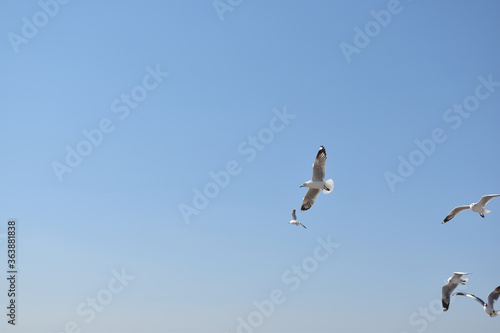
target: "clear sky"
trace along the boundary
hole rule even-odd
[[[284,332],[377,332],[412,333],[492,331],[500,326],[500,318],[489,318],[473,299],[453,297],[448,313],[440,309],[441,287],[455,271],[473,272],[467,285],[459,288],[483,298],[500,283],[497,240],[500,229],[500,199],[491,200],[485,220],[468,210],[444,225],[440,223],[453,207],[478,201],[482,195],[500,193],[499,156],[500,87],[499,2],[400,0],[346,1],[81,1],[41,0],[0,3],[0,109],[0,203],[1,270],[7,275],[7,220],[17,219],[17,307],[16,328],[6,322],[8,280],[1,283],[1,332],[170,332],[175,333]],[[311,165],[321,144],[327,151],[326,175],[336,183],[332,194],[321,194],[310,211],[299,211],[306,189],[298,187],[311,178]],[[308,230],[288,224],[293,208]]]

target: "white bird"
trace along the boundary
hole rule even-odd
[[[457,214],[465,210],[470,209],[475,212],[479,213],[480,216],[484,218],[485,213],[486,214],[491,212],[490,211],[485,209],[486,204],[493,198],[498,196],[499,198],[500,194],[495,194],[491,195],[486,195],[481,198],[477,203],[472,203],[469,205],[459,206],[453,209],[446,217],[443,221],[442,223],[445,223],[449,221]]]
[[[500,286],[499,286],[493,290],[488,296],[488,302],[486,303],[482,300],[474,295],[466,293],[458,292],[457,292],[452,295],[460,295],[472,298],[474,299],[482,305],[484,310],[490,317],[494,317],[498,315],[500,315],[500,310],[494,310],[494,304],[500,296]]]
[[[309,189],[303,199],[301,210],[303,211],[307,210],[312,207],[319,194],[321,190],[326,194],[330,193],[334,187],[334,183],[332,179],[324,181],[325,177],[326,161],[327,159],[325,147],[321,146],[318,152],[315,160],[313,164],[313,170],[312,179],[302,184],[300,187],[308,187]]]
[[[306,229],[308,228],[298,221],[297,222],[296,212],[295,208],[292,212],[292,219],[289,223],[297,226],[301,225],[302,226]]]
[[[448,283],[442,287],[442,301],[443,311],[447,311],[449,307],[450,301],[450,297],[451,293],[455,290],[458,285],[461,284],[465,285],[467,283],[468,279],[469,278],[462,278],[463,275],[468,275],[472,273],[454,272],[454,275],[448,279]]]

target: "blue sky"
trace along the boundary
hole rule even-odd
[[[499,326],[473,300],[453,297],[449,312],[440,311],[440,288],[455,271],[474,272],[462,290],[483,298],[500,283],[495,246],[500,225],[500,198],[487,205],[493,212],[483,219],[468,210],[442,226],[441,221],[453,207],[478,201],[482,195],[500,192],[498,169],[500,86],[498,1],[438,1],[274,1],[120,1],[43,1],[3,2],[0,9],[1,53],[0,176],[2,209],[0,236],[5,235],[9,218],[18,222],[18,317],[15,329],[4,320],[0,325],[5,332],[298,332],[397,332],[490,331]],[[321,194],[311,210],[296,213],[308,230],[289,225],[292,209],[299,209],[306,190],[298,186],[311,178],[311,165],[321,144],[328,151],[327,176],[335,181],[335,189],[328,195]],[[6,262],[6,239],[0,237],[2,262]],[[194,204],[197,192],[209,197]]]

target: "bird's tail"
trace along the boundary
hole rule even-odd
[[[328,179],[330,180],[325,181],[323,192],[323,193],[327,194],[331,192],[332,191],[334,187],[334,183],[332,179]]]
[[[491,212],[490,210],[485,209],[483,214],[487,214]]]

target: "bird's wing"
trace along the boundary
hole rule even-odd
[[[320,192],[320,189],[309,188],[308,192],[306,194],[303,199],[303,202],[301,208],[302,211],[308,210],[314,203],[318,196]]]
[[[499,194],[495,194],[493,195],[486,195],[481,198],[478,202],[478,204],[484,207],[491,199],[495,197],[499,197],[500,196]]]
[[[445,223],[449,221],[457,214],[465,210],[470,209],[470,207],[469,205],[465,205],[463,206],[459,206],[453,209],[446,217],[443,221],[442,223]]]
[[[297,220],[296,214],[296,210],[294,209],[292,212],[292,216],[293,220]]]
[[[321,146],[318,152],[315,160],[313,165],[313,169],[312,180],[315,181],[324,181],[325,177],[325,174],[327,157],[325,147]]]
[[[472,294],[465,293],[459,292],[452,294],[455,295],[460,295],[472,298],[476,300],[478,302],[483,306],[485,305],[484,301],[479,298],[476,296]]]
[[[451,294],[455,289],[458,285],[458,283],[448,283],[442,287],[442,301],[443,311],[447,311],[449,307],[450,301],[450,296]]]
[[[454,276],[458,278],[460,278],[464,275],[469,275],[473,273],[459,272],[454,272]]]
[[[493,290],[488,296],[488,303],[493,309],[495,301],[497,301],[500,295],[500,286],[499,286]]]

